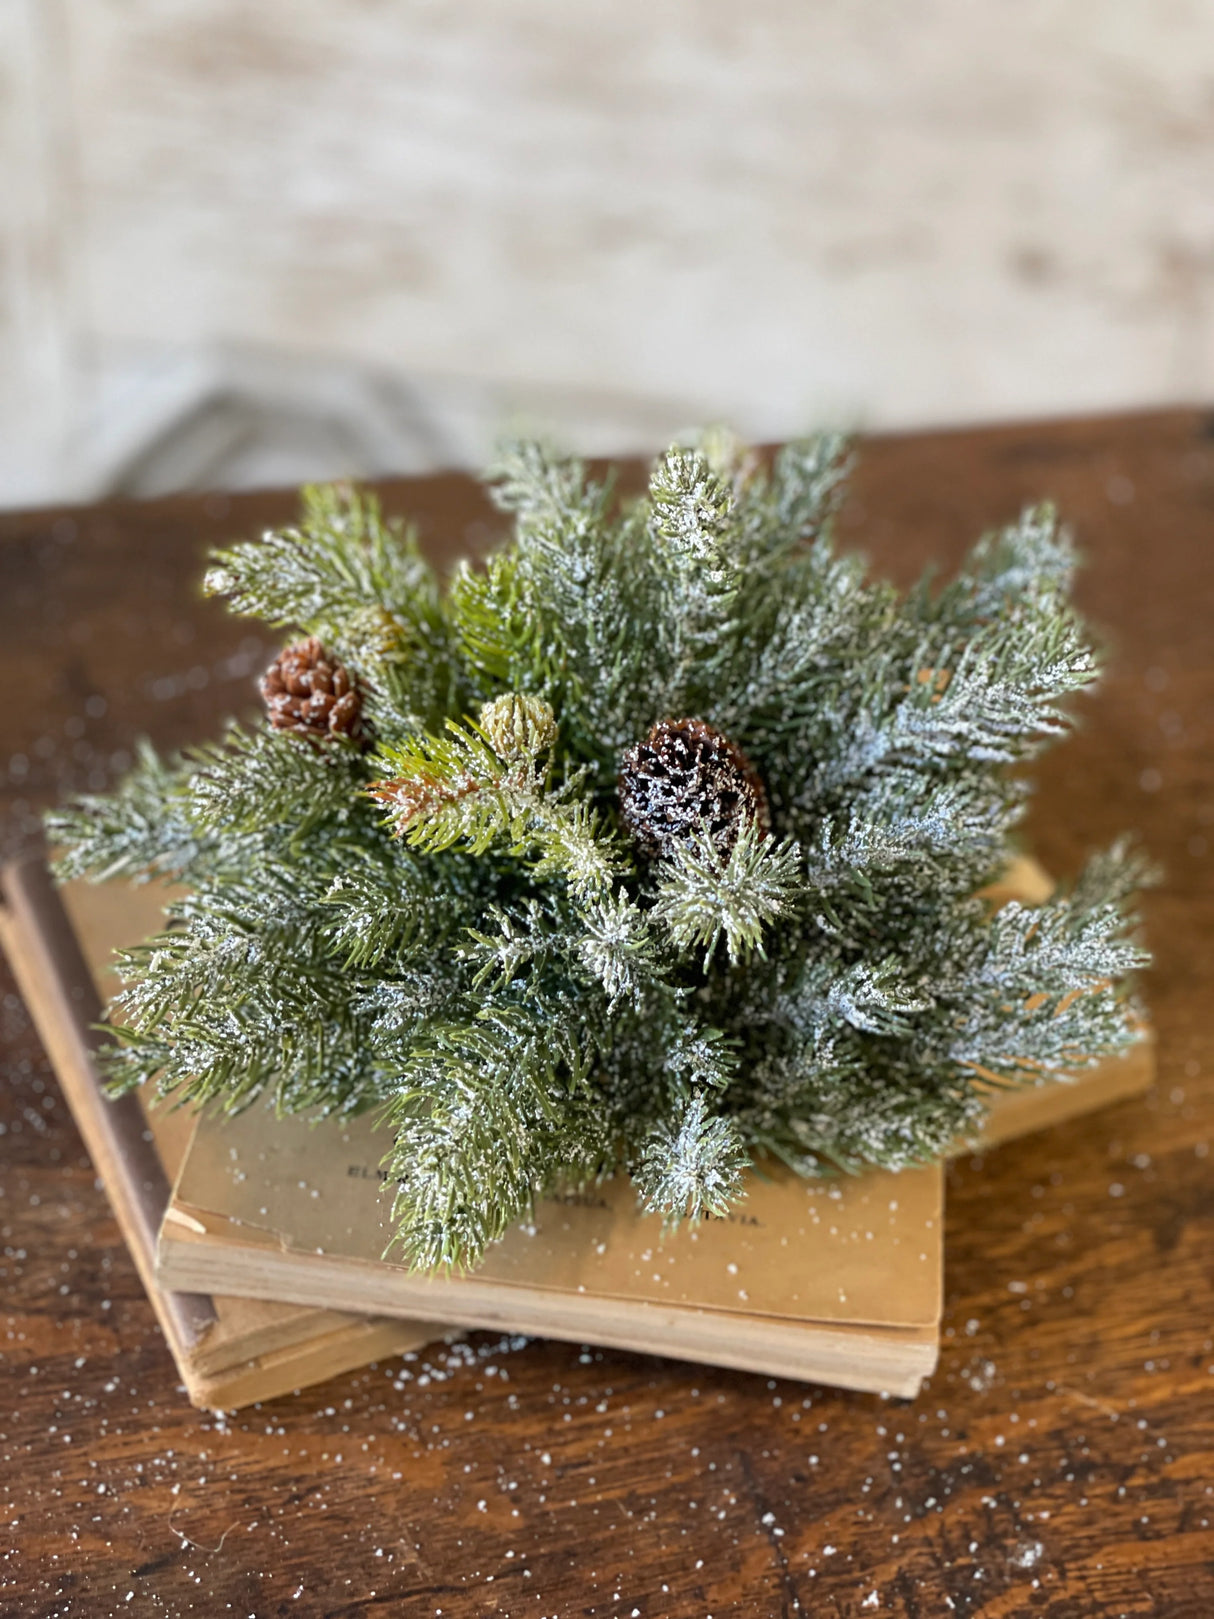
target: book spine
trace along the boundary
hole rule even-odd
[[[155,1238],[172,1193],[136,1096],[106,1097],[94,1056],[99,1046],[112,1037],[97,1027],[103,1011],[93,979],[50,873],[41,859],[29,859],[6,866],[0,874],[0,936],[20,990],[58,1076],[73,1117],[104,1186],[144,1286],[174,1349],[189,1351],[205,1336],[216,1320],[215,1308],[207,1295],[163,1290],[155,1280]]]

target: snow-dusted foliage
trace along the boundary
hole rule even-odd
[[[1129,939],[1135,861],[1115,849],[1042,907],[991,907],[979,893],[1006,868],[1027,792],[1019,764],[1066,731],[1069,699],[1097,676],[1096,660],[1068,600],[1073,552],[1044,506],[980,542],[955,580],[902,595],[835,550],[829,532],[845,471],[845,447],[828,436],[786,448],[768,468],[718,435],[659,459],[646,497],[630,503],[534,443],[512,447],[492,476],[514,534],[483,568],[462,567],[444,591],[412,541],[361,494],[307,490],[301,525],[219,555],[208,583],[242,612],[317,638],[357,683],[364,724],[359,737],[293,735],[260,722],[166,765],[148,754],[118,795],[82,801],[55,819],[64,873],[184,880],[171,929],[126,956],[111,1076],[235,1108],[268,1091],[287,1109],[382,1111],[401,1250],[411,1264],[471,1263],[549,1187],[626,1170],[646,1205],[674,1220],[727,1210],[750,1158],[773,1153],[806,1174],[930,1160],[979,1122],[988,1088],[1061,1076],[1129,1044],[1136,1034],[1124,980],[1145,958]],[[620,820],[618,772],[662,719],[745,759],[760,780],[725,840],[695,818],[695,779],[677,784],[688,825],[645,850]]]

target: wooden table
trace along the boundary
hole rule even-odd
[[[8,981],[0,989],[5,1068],[0,1103],[0,1605],[3,1615],[646,1615],[1019,1616],[1214,1615],[1214,1282],[1210,1143],[1214,1087],[1214,418],[1190,412],[867,441],[842,531],[904,580],[930,557],[950,564],[977,533],[1042,494],[1058,498],[1091,560],[1080,598],[1107,633],[1113,668],[1076,737],[1043,762],[1032,830],[1046,865],[1069,872],[1087,848],[1136,827],[1167,873],[1147,905],[1157,964],[1146,986],[1160,1037],[1158,1087],[1151,1097],[957,1166],[949,1174],[944,1338],[940,1368],[916,1403],[901,1403],[567,1345],[477,1338],[456,1351],[378,1367],[222,1421],[189,1409],[50,1071]],[[9,852],[30,834],[34,812],[66,788],[112,783],[140,732],[168,746],[215,731],[224,714],[247,705],[268,642],[196,594],[203,548],[292,514],[293,496],[268,493],[0,517],[0,755]],[[445,477],[384,486],[390,508],[416,513],[429,540],[452,550],[484,546],[495,521],[468,481]]]

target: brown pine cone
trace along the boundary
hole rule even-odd
[[[764,836],[771,830],[770,811],[766,791],[759,775],[743,751],[726,736],[697,718],[656,722],[645,739],[624,755],[618,783],[622,822],[645,854],[653,858],[669,853],[674,846],[699,836],[703,827],[722,854],[729,855],[744,825],[755,824]]]
[[[362,699],[355,679],[315,636],[285,647],[259,683],[272,727],[312,738],[341,737],[356,741],[363,740]]]

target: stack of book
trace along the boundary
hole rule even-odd
[[[40,862],[7,869],[0,894],[0,937],[160,1320],[192,1401],[225,1409],[261,1400],[466,1329],[489,1328],[558,1338],[910,1397],[936,1365],[942,1285],[943,1173],[940,1166],[807,1183],[784,1170],[752,1175],[746,1199],[731,1216],[663,1236],[659,1220],[638,1214],[631,1186],[620,1180],[538,1203],[533,1222],[511,1231],[474,1273],[420,1276],[386,1259],[391,1198],[378,1165],[384,1149],[369,1120],[308,1122],[255,1106],[231,1119],[103,1098],[94,1059],[112,952],[157,930],[164,888],[72,885],[58,892]],[[1153,1076],[1152,1045],[1144,1040],[1128,1054],[1063,1083],[999,1094],[979,1145],[990,1146],[1147,1089]],[[1004,885],[1007,896],[1043,899],[1050,885],[1038,868],[1022,861]]]

